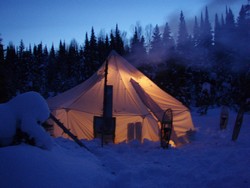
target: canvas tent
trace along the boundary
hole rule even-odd
[[[105,66],[108,62],[107,84],[113,86],[113,103],[112,116],[116,118],[115,139],[115,143],[125,142],[134,139],[138,139],[142,141],[146,139],[153,141],[159,141],[159,131],[162,114],[166,109],[171,108],[173,111],[173,133],[171,139],[177,144],[181,142],[188,142],[187,136],[187,132],[194,129],[190,113],[188,109],[180,102],[162,90],[148,78],[123,58],[113,51],[111,52],[106,61],[94,75],[84,82],[69,90],[47,100],[52,113],[56,117],[74,134],[80,139],[87,139],[89,140],[94,138],[93,127],[94,116],[103,116],[103,101],[105,73]],[[55,126],[54,135],[59,136],[63,135],[61,130]]]

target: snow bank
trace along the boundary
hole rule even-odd
[[[50,151],[41,149],[27,145],[22,145],[0,148],[0,187],[55,187],[90,188],[98,187],[141,188],[161,187],[182,188],[192,187],[215,188],[239,187],[246,188],[250,187],[250,146],[249,142],[250,126],[250,114],[245,114],[240,134],[237,141],[233,142],[231,139],[232,132],[237,114],[233,111],[229,111],[229,117],[227,129],[220,131],[220,116],[221,108],[216,109],[209,109],[207,115],[201,116],[197,113],[192,113],[193,122],[197,128],[196,136],[192,143],[176,149],[172,148],[166,150],[160,149],[160,142],[146,142],[140,145],[137,141],[126,144],[122,143],[117,145],[111,144],[105,145],[102,149],[100,140],[96,139],[91,141],[82,141],[92,152],[92,154],[72,141],[60,138],[55,139],[54,147]]]
[[[0,105],[0,145],[4,146],[12,144],[14,137],[16,134],[17,129],[19,129],[23,132],[29,135],[29,139],[34,139],[36,146],[46,149],[51,149],[52,145],[52,139],[45,131],[41,126],[41,124],[48,119],[50,112],[47,104],[45,100],[39,93],[33,92],[28,92],[17,96],[8,102]]]

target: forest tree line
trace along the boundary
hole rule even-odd
[[[188,32],[183,11],[180,13],[177,38],[175,38],[168,23],[163,27],[149,25],[145,30],[138,24],[134,27],[134,32],[128,43],[119,29],[118,24],[109,34],[96,36],[93,26],[90,34],[86,32],[84,44],[80,45],[74,39],[67,45],[64,41],[60,41],[58,48],[53,45],[49,48],[41,43],[33,46],[25,46],[21,39],[19,46],[15,46],[11,43],[5,47],[0,39],[0,102],[5,102],[17,94],[32,90],[40,93],[45,97],[53,96],[67,90],[88,79],[100,66],[105,60],[111,50],[115,50],[150,78],[160,87],[184,103],[185,105],[200,106],[204,105],[204,97],[202,92],[206,89],[203,84],[209,85],[206,103],[208,105],[223,105],[236,106],[241,104],[246,98],[250,98],[250,9],[249,5],[243,5],[238,16],[235,16],[230,8],[227,8],[225,14],[221,15],[215,15],[214,25],[212,26],[209,16],[209,12],[207,8],[202,12],[200,17],[195,17],[193,30]]]

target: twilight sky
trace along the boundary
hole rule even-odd
[[[201,11],[205,11],[205,6],[208,6],[210,21],[213,22],[215,12],[220,15],[225,13],[226,6],[230,7],[237,19],[242,4],[246,4],[248,0],[0,0],[0,31],[1,37],[5,46],[11,41],[15,45],[19,45],[21,38],[26,46],[36,44],[42,42],[50,47],[53,42],[55,46],[58,46],[60,39],[65,41],[67,45],[74,38],[78,43],[83,45],[86,31],[90,37],[91,26],[93,26],[97,37],[102,29],[106,34],[110,34],[111,29],[115,29],[116,23],[121,31],[126,31],[128,36],[131,36],[133,27],[138,21],[143,28],[148,24],[157,25],[164,25],[168,22],[173,33],[178,24],[180,12],[183,11],[187,24],[194,22],[194,16],[200,17]]]

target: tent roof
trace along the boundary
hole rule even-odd
[[[124,59],[120,56],[113,50],[107,58],[108,66],[108,70],[107,85],[113,85],[113,115],[147,115],[149,109],[143,102],[140,97],[137,93],[131,81],[132,80],[136,82],[159,106],[160,108],[165,109],[170,108],[174,109],[174,112],[179,113],[188,109],[185,106],[177,100],[162,90],[148,78]],[[102,113],[104,82],[105,62],[100,68],[94,75],[84,82],[69,90],[55,97],[48,99],[49,107],[53,110],[60,108],[71,110],[72,109],[92,114],[101,115]]]

